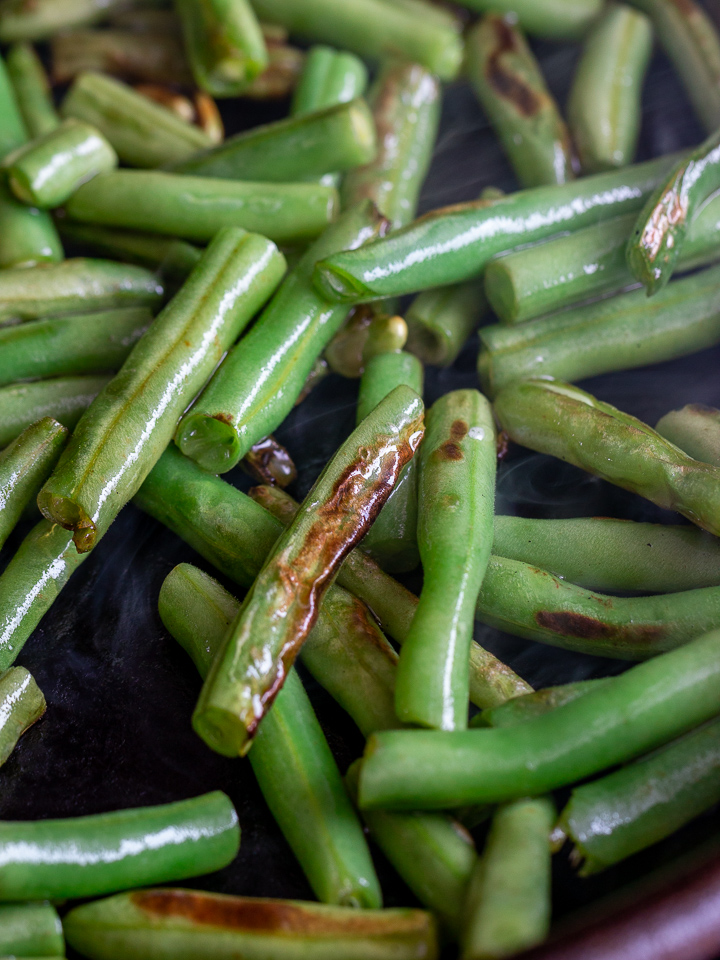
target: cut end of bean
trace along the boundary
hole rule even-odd
[[[369,299],[379,299],[372,296],[366,288],[353,277],[341,269],[334,266],[327,260],[319,262],[316,266],[314,276],[314,283],[319,293],[326,298],[332,301],[354,303]]]
[[[227,757],[234,758],[247,754],[253,742],[248,736],[248,732],[237,716],[228,711],[218,707],[208,706],[198,707],[193,715],[192,724],[195,731],[213,751]]]
[[[240,460],[245,452],[242,448],[236,431],[232,424],[221,419],[198,414],[194,416],[190,416],[183,420],[176,436],[176,443],[182,452],[206,470],[213,473],[223,473],[233,468]]]

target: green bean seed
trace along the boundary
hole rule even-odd
[[[278,485],[283,488],[294,482],[297,478],[297,470],[287,450],[272,436],[269,436],[253,445],[241,462],[242,469],[258,483],[263,484]]]
[[[471,722],[470,727],[496,727],[515,726],[541,716],[582,696],[608,682],[612,678],[601,678],[575,682],[555,687],[546,688],[514,698],[499,706],[478,714]]]
[[[17,43],[9,51],[7,57],[7,70],[12,83],[17,103],[25,125],[31,138],[38,137],[51,131],[59,125],[60,120],[53,102],[50,87],[43,64],[33,47],[26,43]]]
[[[10,443],[32,424],[46,417],[52,417],[70,430],[74,428],[81,416],[101,390],[109,383],[109,376],[87,376],[61,377],[30,383],[14,384],[0,388],[0,448]]]
[[[655,429],[662,436],[697,460],[720,466],[720,413],[717,409],[699,404],[690,404],[679,410],[671,411],[659,420]]]

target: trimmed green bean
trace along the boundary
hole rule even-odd
[[[475,93],[498,136],[521,185],[527,187],[565,183],[574,178],[570,135],[557,105],[546,84],[539,65],[521,31],[496,13],[483,17],[468,35],[466,47],[466,71]]]
[[[5,43],[28,40],[33,41],[46,39],[56,32],[74,26],[96,23],[107,18],[112,8],[126,5],[126,0],[67,0],[63,3],[59,3],[55,0],[33,0],[32,4],[24,0],[3,0],[0,4],[0,42]]]
[[[720,800],[720,720],[716,719],[708,724],[621,769],[593,782],[575,788],[560,818],[559,826],[574,843],[573,859],[584,862],[580,872],[583,877],[598,872],[667,837]]]
[[[255,79],[250,86],[243,91],[243,97],[256,100],[278,99],[291,96],[296,86],[303,67],[305,56],[304,52],[283,42],[273,42],[270,38],[266,38],[269,60],[269,65],[266,70]]]
[[[368,73],[363,61],[352,53],[317,44],[308,51],[303,70],[294,93],[291,108],[291,116],[301,116],[325,109],[339,103],[348,102],[364,94],[367,86]]]
[[[336,254],[319,263],[316,268],[315,281],[320,291],[329,298],[354,302],[386,298],[468,280],[478,277],[489,261],[501,253],[522,245],[539,241],[565,230],[575,230],[638,209],[676,162],[676,158],[665,157],[643,164],[586,178],[559,186],[533,188],[492,200],[475,201],[435,211],[363,250]]]
[[[98,394],[110,381],[110,377],[86,375],[51,379],[35,382],[10,385],[0,388],[0,448],[10,443],[32,424],[46,417],[52,417],[72,431],[84,412]]]
[[[261,236],[230,228],[219,231],[181,291],[171,301],[132,350],[121,369],[79,423],[63,456],[37,498],[42,514],[72,531],[79,552],[91,551],[120,510],[136,492],[171,439],[180,414],[207,379],[223,355],[279,283],[286,262],[273,243]]]
[[[259,723],[271,705],[317,617],[319,605],[344,557],[360,540],[386,500],[406,462],[410,461],[423,435],[423,403],[409,387],[398,387],[384,400],[339,449],[321,475],[290,525],[279,539],[250,592],[203,687],[192,721],[196,731],[214,750],[228,756],[247,753]]]
[[[501,727],[514,726],[532,720],[568,703],[609,682],[611,677],[581,681],[543,689],[512,699],[496,707],[478,714],[471,722],[470,727]]]
[[[268,960],[302,960],[308,956],[316,960],[438,960],[437,932],[431,914],[414,909],[358,910],[309,902],[236,897],[182,889],[138,891],[77,907],[63,921],[69,945],[93,960],[195,960],[199,956],[222,960]]]
[[[428,70],[417,64],[391,60],[383,65],[369,93],[369,100],[378,137],[376,156],[363,161],[365,165],[350,171],[344,179],[341,195],[344,205],[349,206],[365,199],[371,199],[396,229],[415,219],[420,191],[428,171],[437,134],[441,104],[440,82]]]
[[[462,5],[478,13],[492,12],[504,16],[510,15],[518,21],[522,28],[532,35],[550,39],[567,40],[577,40],[583,37],[591,26],[602,9],[602,0],[532,0],[461,0]]]
[[[211,241],[222,227],[241,227],[252,232],[256,230],[278,243],[294,243],[316,238],[334,219],[339,205],[335,188],[309,183],[260,183],[196,177],[166,172],[119,170],[95,178],[80,188],[67,205],[67,214],[79,221],[163,233],[202,243]]]
[[[240,847],[240,831],[236,812],[228,797],[219,790],[195,798],[161,805],[66,819],[0,823],[0,900],[60,899],[96,896],[128,888],[188,878],[220,869],[233,861]]]
[[[178,0],[175,7],[181,21],[185,47],[196,84],[199,88],[216,97],[232,97],[240,95],[270,63],[261,28],[248,0]]]
[[[697,460],[720,466],[720,413],[717,409],[700,404],[690,404],[679,410],[671,411],[659,420],[655,429],[663,437]]]
[[[54,105],[48,79],[43,65],[34,48],[28,43],[17,43],[9,51],[7,57],[7,69],[14,89],[16,100],[26,127],[32,138],[38,137],[51,131],[59,125],[60,120]]]
[[[478,359],[478,371],[484,388],[491,397],[511,383],[528,378],[556,377],[570,382],[608,372],[645,366],[696,352],[720,342],[720,316],[718,290],[720,266],[674,282],[650,300],[641,289],[566,310],[516,326],[490,325],[480,330],[481,350]]]
[[[84,122],[72,119],[67,119],[57,128],[12,152],[3,161],[3,166],[7,173],[8,182],[14,194],[24,203],[44,209],[56,208],[66,202],[78,187],[98,174],[114,169],[118,163],[118,157],[112,147],[99,131]]]
[[[425,363],[445,367],[452,365],[472,333],[487,311],[487,305],[481,281],[470,281],[465,283],[427,290],[416,297],[404,315],[408,326],[408,338],[407,349]]]
[[[165,107],[140,94],[119,80],[93,72],[83,72],[75,80],[61,107],[63,116],[84,121],[96,127],[112,145],[123,162],[138,167],[155,167],[183,159],[212,145],[212,139],[197,126],[184,120]]]
[[[491,408],[480,392],[467,390],[449,393],[436,402],[428,413],[426,437],[419,453],[418,541],[424,577],[418,606],[400,655],[395,700],[398,719],[426,727],[447,730],[466,729],[468,720],[469,672],[468,664],[474,621],[474,609],[489,559],[492,540],[496,462],[496,438]]]
[[[461,944],[461,960],[496,960],[530,948],[542,942],[549,932],[551,908],[551,858],[550,833],[555,817],[555,809],[552,800],[539,798],[535,800],[519,800],[501,807],[495,812],[485,849],[473,872],[465,904],[465,923]]]
[[[720,711],[720,630],[695,639],[676,650],[636,666],[597,689],[534,720],[512,727],[458,731],[386,731],[373,735],[368,742],[360,779],[360,808],[417,809],[449,808],[467,803],[498,802],[530,795],[540,795],[646,753],[710,719]]]
[[[331,0],[305,0],[301,4],[295,0],[252,0],[253,6],[262,20],[283,25],[293,34],[308,40],[328,44],[371,59],[381,59],[391,56],[399,56],[406,60],[420,64],[444,80],[454,79],[460,69],[462,58],[462,40],[450,20],[437,18],[427,4],[389,4],[384,0],[345,0],[341,6]]]
[[[640,131],[642,86],[652,50],[653,32],[651,23],[645,15],[621,3],[608,8],[591,31],[575,74],[568,104],[569,123],[583,170],[589,173],[625,166],[634,160]]]
[[[270,435],[252,446],[241,462],[242,469],[260,484],[268,483],[272,485],[277,484],[283,488],[294,482],[297,478],[297,470],[288,451]]]
[[[64,956],[65,948],[61,922],[54,907],[48,903],[24,904],[0,905],[0,952],[8,955],[26,957],[34,956],[59,957]]]
[[[292,409],[316,360],[348,313],[347,306],[329,303],[316,292],[310,281],[315,261],[331,251],[356,246],[377,235],[387,224],[368,202],[345,212],[309,249],[287,277],[252,329],[228,355],[204,391],[179,423],[175,440],[182,451],[213,472],[224,472],[232,468],[252,446],[277,428]]]
[[[33,677],[24,667],[12,667],[0,676],[0,765],[4,764],[11,754],[21,736],[36,722],[42,717],[46,710],[46,700]],[[2,939],[2,911],[0,911],[0,949],[5,948]]]
[[[0,453],[0,548],[20,518],[25,508],[34,498],[55,464],[68,438],[68,430],[49,416],[31,425]]]

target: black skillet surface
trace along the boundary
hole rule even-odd
[[[79,815],[188,798],[216,788],[227,792],[237,807],[243,832],[239,857],[228,869],[185,885],[227,893],[313,899],[310,889],[262,799],[247,761],[229,761],[210,752],[191,730],[190,717],[200,685],[193,665],[164,629],[156,611],[161,582],[175,564],[187,560],[213,572],[205,562],[171,533],[130,505],[72,580],[26,645],[19,661],[34,673],[49,703],[46,717],[27,734],[0,773],[0,818],[21,820]],[[535,517],[602,515],[676,523],[680,518],[557,461],[516,448],[499,469],[497,511]],[[517,190],[515,179],[469,87],[461,82],[447,88],[442,123],[432,169],[423,191],[421,211],[475,197],[485,185]],[[691,357],[636,371],[605,375],[583,384],[589,391],[652,424],[666,411],[692,401],[720,406],[719,347]],[[358,383],[332,375],[321,384],[276,433],[296,460],[300,476],[292,492],[302,498],[331,454],[353,427]],[[555,858],[554,909],[556,920],[633,881],[696,845],[720,826],[714,810],[661,844],[592,879],[578,880],[564,854]],[[703,134],[666,57],[655,54],[645,87],[643,129],[639,160],[694,145]],[[623,663],[565,652],[508,636],[479,624],[475,636],[537,687],[624,670]],[[342,771],[362,752],[363,739],[343,712],[311,679],[304,675],[315,708]],[[425,398],[428,404],[450,389],[476,386],[476,338],[450,370],[427,369]],[[536,47],[551,90],[564,106],[578,53],[575,46],[542,44]],[[287,105],[238,103],[223,105],[229,133],[282,115]],[[379,853],[377,863],[387,906],[414,904],[414,898]],[[30,526],[22,524],[0,555],[0,567],[5,565]],[[225,478],[245,490],[251,483],[237,469]]]

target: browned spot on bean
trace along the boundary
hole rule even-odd
[[[213,415],[213,419],[215,419],[221,422],[232,425],[233,419],[232,415],[223,413],[218,413]]]
[[[675,6],[682,15],[689,18],[697,15],[699,11],[696,3],[691,0],[669,0],[670,5]]]
[[[590,640],[602,640],[622,642],[641,642],[652,643],[663,637],[664,629],[660,626],[631,624],[624,626],[609,624],[590,616],[567,611],[539,611],[534,617],[539,626],[563,636],[570,636]]]
[[[541,109],[542,101],[535,90],[530,87],[524,79],[509,70],[503,62],[503,56],[509,53],[520,52],[515,32],[511,26],[500,17],[493,17],[491,21],[495,36],[495,45],[488,57],[486,69],[487,80],[499,96],[510,102],[524,115],[528,117],[535,115]]]
[[[437,449],[436,454],[438,459],[448,461],[460,461],[464,459],[464,456],[462,450],[459,445],[451,441],[447,441]]]

